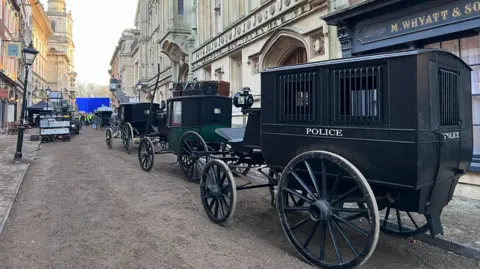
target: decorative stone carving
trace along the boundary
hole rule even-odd
[[[259,57],[257,56],[253,57],[252,57],[249,62],[250,62],[251,70],[252,75],[258,74],[259,72]]]
[[[311,46],[313,50],[314,55],[318,56],[320,55],[324,55],[325,53],[325,39],[323,33],[319,32],[321,33],[317,33],[311,36],[311,42],[312,42]]]
[[[275,5],[272,4],[269,9],[271,15],[273,16],[274,15],[276,10],[275,9]]]
[[[302,16],[313,8],[309,5],[305,5],[311,0],[278,0],[274,1],[267,1],[268,4],[263,5],[245,18],[236,23],[232,28],[216,37],[212,41],[202,44],[195,50],[196,57],[192,64],[192,69],[195,70],[212,61],[229,53],[238,47],[252,42],[259,37],[267,33],[276,29],[298,17]],[[280,10],[287,8],[292,9],[279,16]],[[212,49],[208,54],[205,49],[208,44],[212,45]],[[212,44],[217,41],[218,47]],[[272,8],[274,14],[270,16]],[[321,48],[318,53],[322,53]],[[325,2],[327,0],[320,0]],[[238,31],[240,28],[240,34]]]
[[[260,13],[256,15],[256,19],[257,23],[263,22],[262,21],[262,14]]]
[[[339,39],[341,47],[343,57],[351,57],[352,41],[352,31],[350,27],[343,21],[341,21],[337,23],[337,35]]]

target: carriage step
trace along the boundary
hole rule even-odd
[[[443,227],[439,216],[426,215],[427,220],[431,237],[434,238],[439,234],[444,235]]]

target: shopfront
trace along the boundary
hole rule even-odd
[[[372,1],[370,0],[356,6],[332,13],[322,18],[330,25],[337,26],[338,35],[343,57],[391,51],[419,48],[441,48],[456,54],[472,67],[472,98],[474,129],[474,158],[471,169],[480,172],[480,34],[480,1],[470,0],[381,0]]]

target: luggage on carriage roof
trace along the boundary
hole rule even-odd
[[[230,96],[230,83],[223,81],[197,81],[195,82],[179,82],[174,84],[173,95],[175,97],[183,96],[204,95],[209,95]]]

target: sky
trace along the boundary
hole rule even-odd
[[[75,45],[75,55],[74,59],[78,82],[94,83],[102,85],[109,85],[109,78],[110,60],[123,30],[129,28],[134,28],[134,22],[137,0],[66,0],[67,10],[71,10],[73,21],[73,38]],[[41,0],[46,10],[48,6],[48,0]]]

